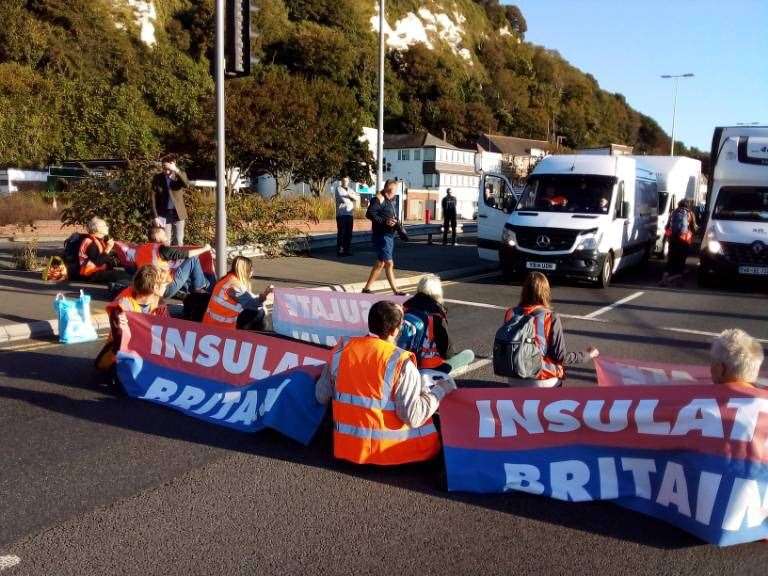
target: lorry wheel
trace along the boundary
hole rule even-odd
[[[606,256],[603,262],[601,269],[600,274],[596,282],[596,286],[600,288],[605,288],[609,286],[612,278],[613,270],[613,255],[609,253]]]

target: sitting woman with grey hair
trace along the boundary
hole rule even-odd
[[[406,314],[413,313],[423,316],[426,320],[426,332],[419,350],[413,350],[417,357],[417,364],[419,369],[430,369],[448,373],[469,364],[474,360],[475,356],[472,350],[464,350],[458,354],[454,354],[453,347],[448,331],[447,312],[443,304],[443,291],[440,278],[433,274],[427,274],[421,278],[417,287],[417,293],[404,303],[404,310]]]
[[[115,241],[109,237],[109,227],[106,221],[97,217],[93,217],[86,224],[87,235],[82,238],[78,251],[79,276],[83,280],[96,283],[110,283],[124,279],[125,275],[114,270],[117,258],[114,252]]]
[[[744,331],[740,329],[727,329],[718,335],[712,343],[710,354],[711,361],[710,370],[712,379],[715,384],[734,384],[750,386],[758,385],[760,368],[764,359],[764,352],[760,343]]]

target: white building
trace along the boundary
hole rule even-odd
[[[457,199],[457,210],[459,218],[473,218],[476,209],[479,184],[479,177],[475,167],[475,151],[459,148],[426,132],[400,135],[384,134],[384,178],[402,180],[407,191],[407,201],[406,214],[409,219],[420,219],[424,217],[424,211],[429,208],[431,213],[437,219],[442,217],[440,205],[448,187]]]
[[[26,190],[44,190],[46,189],[49,172],[47,171],[27,170],[9,168],[5,169],[0,169],[0,195],[4,195]]]

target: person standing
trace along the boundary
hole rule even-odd
[[[336,213],[337,229],[337,256],[351,256],[350,248],[354,221],[354,212],[356,204],[360,199],[359,194],[350,188],[350,182],[349,178],[345,176],[335,190]]]
[[[383,189],[373,196],[365,216],[372,221],[372,242],[377,254],[377,260],[373,266],[366,284],[361,292],[370,294],[372,285],[377,279],[383,268],[394,295],[405,295],[405,293],[398,291],[395,283],[393,255],[394,249],[394,237],[396,233],[406,242],[408,237],[398,219],[394,201],[398,183],[394,180],[387,180]]]
[[[679,200],[677,207],[670,216],[665,232],[669,248],[667,265],[660,284],[664,286],[671,282],[682,282],[682,278],[685,271],[686,260],[692,246],[695,233],[697,229],[694,215],[686,199]]]
[[[452,191],[448,187],[446,194],[441,203],[443,218],[443,245],[447,245],[448,231],[449,225],[452,232],[452,245],[456,245],[457,210],[457,206],[456,197],[452,195]]]
[[[332,403],[332,417],[334,425],[333,450],[336,458],[356,463],[389,466],[428,460],[440,454],[441,442],[432,418],[444,397],[456,390],[455,381],[448,376],[428,389],[424,387],[412,353],[398,348],[395,343],[403,321],[402,307],[388,301],[378,301],[371,307],[368,316],[369,335],[343,339],[334,350],[332,359],[325,367],[315,387],[315,399],[322,404]]]
[[[162,163],[162,171],[154,176],[152,182],[151,204],[155,224],[162,226],[166,229],[167,237],[173,242],[175,235],[175,245],[179,246],[184,244],[184,231],[187,214],[184,197],[184,191],[189,184],[186,174],[176,166],[176,156],[168,155]]]

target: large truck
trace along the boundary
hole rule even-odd
[[[690,201],[692,209],[706,200],[700,193],[700,184],[702,180],[701,167],[701,161],[689,157],[673,156],[635,156],[644,166],[649,167],[656,172],[659,196],[659,215],[657,235],[654,252],[657,256],[666,257],[668,250],[668,246],[664,232],[670,216],[680,200],[685,199]]]
[[[511,186],[498,175],[485,175],[481,181],[479,205],[478,247],[480,258],[490,258],[494,245],[504,275],[510,277],[534,270],[553,275],[586,280],[605,288],[618,270],[650,259],[656,241],[658,222],[658,192],[655,172],[637,159],[625,156],[575,155],[555,155],[542,159],[531,174],[518,202],[513,194]],[[501,180],[500,195],[494,198],[492,185]]]
[[[699,283],[703,286],[710,286],[718,280],[729,278],[756,278],[768,281],[768,127],[747,126],[717,128],[713,138],[711,179],[707,203],[707,222],[702,242],[698,272]]]

